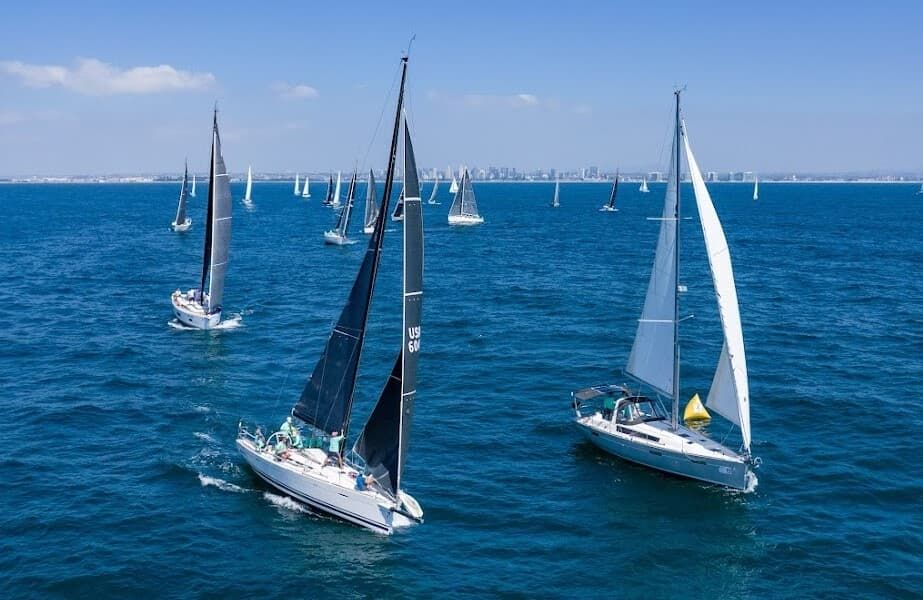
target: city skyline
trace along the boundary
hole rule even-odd
[[[923,9],[911,3],[893,3],[853,14],[833,4],[807,6],[786,2],[760,8],[723,4],[702,11],[667,2],[655,8],[590,3],[567,11],[547,11],[528,3],[500,6],[476,2],[449,14],[412,1],[397,15],[371,3],[348,15],[329,7],[281,3],[252,15],[233,1],[220,10],[170,3],[112,11],[109,3],[57,7],[42,2],[8,8],[9,33],[0,52],[0,81],[5,91],[0,107],[0,177],[180,171],[185,156],[196,171],[207,163],[211,107],[217,100],[225,153],[232,172],[253,163],[277,172],[328,171],[347,165],[382,168],[386,151],[379,116],[391,106],[398,57],[413,32],[417,34],[411,58],[408,111],[421,164],[507,165],[522,171],[595,165],[605,171],[662,172],[668,159],[671,93],[676,83],[689,85],[682,101],[690,135],[704,170],[767,173],[922,173],[923,159],[916,145],[923,110],[917,104],[923,84],[911,77],[923,48],[914,26]],[[72,27],[78,19],[93,27]]]

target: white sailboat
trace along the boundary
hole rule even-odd
[[[193,174],[191,190],[189,194],[189,197],[195,198],[196,196],[196,178],[195,174]]]
[[[452,178],[452,180],[449,189],[449,193],[452,194],[457,194],[459,189],[459,187],[458,182],[456,178],[453,173]]]
[[[184,174],[181,187],[175,219],[171,224],[171,228],[176,232],[186,232],[191,226],[191,220],[186,214],[187,195],[188,164],[184,167]]]
[[[754,178],[753,199],[754,201],[758,200],[759,186],[758,176]]]
[[[335,245],[346,245],[356,243],[348,237],[348,229],[352,212],[356,187],[356,173],[354,172],[348,186],[346,205],[339,214],[335,229],[324,232],[324,240],[326,244]]]
[[[368,234],[373,234],[379,211],[377,203],[377,193],[374,175],[370,168],[367,185],[365,203],[365,207],[363,225],[363,233]]]
[[[550,206],[553,208],[556,208],[560,206],[559,197],[559,189],[560,187],[558,178],[556,179],[554,193],[552,201]]]
[[[310,190],[309,179],[308,175],[306,175],[301,196],[302,198],[307,199],[311,197]]]
[[[923,194],[923,185],[922,183],[920,189],[917,193],[918,195]]]
[[[251,166],[248,165],[248,170],[245,194],[244,198],[242,200],[243,204],[249,207],[253,206],[251,195],[252,191],[252,173]]]
[[[334,192],[329,204],[332,208],[339,208],[341,204],[341,172],[338,171]]]
[[[405,57],[381,210],[361,266],[337,324],[333,328],[325,349],[291,414],[312,430],[307,444],[295,426],[287,421],[284,429],[266,439],[240,424],[237,442],[238,449],[256,474],[274,488],[315,509],[382,534],[423,522],[423,512],[416,500],[401,489],[414,408],[421,333],[423,262],[422,209],[410,133],[404,123],[404,163],[406,218],[403,224],[403,310],[401,349],[377,402],[349,454],[342,451],[349,438],[353,400],[372,296],[377,276],[394,175],[407,64]]]
[[[296,178],[295,178],[293,194],[296,197],[301,195],[300,186],[299,175],[300,174],[296,173]]]
[[[428,204],[433,205],[439,204],[436,201],[438,189],[438,185],[439,181],[437,175],[434,180],[433,187],[430,196],[428,200]]]
[[[399,194],[397,202],[394,210],[391,216],[391,220],[398,222],[403,220],[404,210],[404,192],[403,188]]]
[[[659,398],[672,398],[672,410],[669,416],[664,415],[659,403],[619,385],[601,385],[573,392],[572,399],[578,427],[593,444],[621,458],[666,472],[736,489],[750,489],[757,483],[752,469],[759,466],[760,460],[751,456],[750,401],[746,359],[736,290],[727,242],[679,116],[680,91],[677,91],[674,141],[668,182],[656,253],[643,310],[625,373],[652,391]],[[679,178],[683,148],[687,158],[717,299],[724,340],[706,405],[739,428],[742,442],[740,451],[735,452],[709,437],[679,424],[680,371],[679,332],[679,292],[685,289],[679,282],[680,226],[681,220]],[[601,411],[592,405],[600,400],[604,400]]]
[[[601,207],[598,211],[607,212],[616,212],[619,210],[615,206],[619,183],[619,172],[617,171],[613,184],[611,188],[610,195],[608,202]]]
[[[211,154],[204,253],[200,286],[184,292],[178,289],[171,295],[174,313],[181,324],[200,329],[210,329],[218,325],[221,319],[224,283],[228,263],[232,213],[232,203],[229,181],[221,149],[216,110],[213,121],[213,137]],[[206,294],[206,281],[208,285]]]
[[[647,184],[646,177],[643,177],[642,180],[639,190],[642,193],[649,193],[648,185]]]
[[[467,169],[464,169],[463,172],[461,185],[456,194],[449,212],[448,221],[449,225],[474,225],[481,224],[485,221],[479,214],[472,183]]]

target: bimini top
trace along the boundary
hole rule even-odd
[[[573,397],[578,400],[583,401],[589,400],[604,395],[630,395],[629,391],[623,385],[615,384],[605,384],[590,387],[573,392]]]

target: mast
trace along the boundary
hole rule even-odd
[[[675,283],[673,291],[675,295],[673,324],[674,330],[674,374],[673,381],[674,387],[671,420],[671,425],[674,432],[678,427],[678,420],[680,385],[680,353],[679,330],[679,299],[680,265],[680,237],[681,223],[680,219],[681,211],[680,204],[681,166],[680,143],[681,126],[680,119],[680,95],[682,90],[674,90],[676,106],[675,111],[675,124],[674,147],[676,185],[675,222],[675,240],[674,249]]]

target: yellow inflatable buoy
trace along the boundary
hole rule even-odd
[[[684,422],[710,420],[710,415],[703,405],[697,392],[687,404],[684,411]]]

